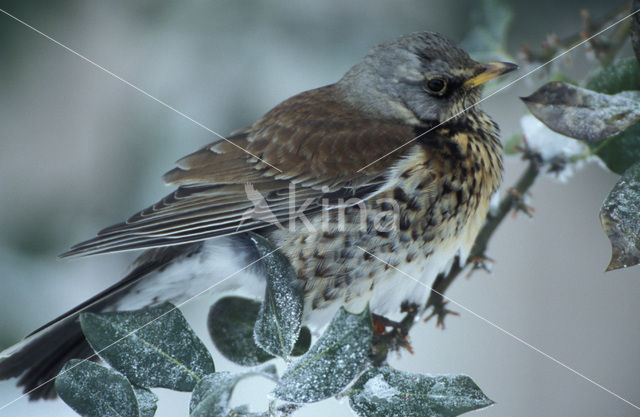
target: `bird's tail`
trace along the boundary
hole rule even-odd
[[[29,395],[30,400],[55,398],[54,381],[64,365],[68,360],[73,358],[84,359],[90,356],[93,352],[83,334],[76,313],[49,327],[31,335],[12,347],[0,353],[0,380],[21,376],[18,382],[18,386],[24,386],[24,393]]]

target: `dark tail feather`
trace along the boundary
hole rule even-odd
[[[147,250],[136,260],[134,269],[122,280],[64,314],[41,327],[15,346],[0,353],[0,380],[21,376],[17,386],[24,386],[24,392],[29,394],[30,400],[55,398],[54,380],[69,358],[85,359],[92,355],[93,351],[83,335],[78,319],[80,311],[100,312],[126,294],[128,288],[150,273],[167,265],[180,256],[188,256],[201,250],[202,243],[191,244]],[[97,356],[93,356],[91,360],[98,360]]]
[[[25,345],[10,356],[0,360],[0,380],[21,376],[17,385],[24,387],[23,393],[29,393],[29,400],[52,399],[56,397],[54,386],[54,380],[68,360],[75,358],[80,359],[87,359],[93,352],[83,334],[76,315],[65,319],[38,335],[30,336],[34,340],[25,341]]]

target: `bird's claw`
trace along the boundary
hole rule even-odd
[[[494,259],[488,257],[484,255],[477,255],[479,256],[474,256],[468,259],[467,264],[471,265],[471,270],[467,273],[466,278],[469,278],[474,271],[478,270],[482,270],[488,273],[492,272],[491,271],[491,266],[494,262]]]
[[[424,322],[428,322],[432,317],[437,317],[436,324],[436,328],[442,328],[444,331],[445,327],[444,320],[447,315],[459,316],[460,314],[457,312],[444,307],[450,302],[446,301],[437,306],[433,305],[433,310],[426,318],[425,316]]]
[[[536,210],[531,206],[526,204],[525,197],[516,190],[512,188],[508,192],[512,195],[513,199],[513,203],[512,204],[513,208],[513,212],[512,216],[514,219],[518,212],[522,212],[529,217],[533,217],[533,212]]]

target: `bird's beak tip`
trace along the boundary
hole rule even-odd
[[[490,80],[507,73],[515,70],[519,68],[517,64],[512,63],[508,62],[491,62],[483,65],[484,69],[483,71],[471,78],[467,80],[464,84],[468,86],[476,87],[481,85],[485,83]]]

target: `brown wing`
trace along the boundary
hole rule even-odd
[[[371,195],[384,183],[386,170],[407,151],[406,147],[359,172],[361,168],[413,138],[414,128],[400,122],[369,119],[342,102],[332,85],[297,95],[278,105],[250,128],[226,140],[217,141],[178,161],[178,167],[165,174],[164,178],[167,183],[179,185],[176,191],[125,221],[102,230],[95,238],[76,245],[61,256],[84,255],[163,246],[190,242],[257,229],[276,222],[287,224],[292,204],[296,211],[303,209],[305,213],[319,212],[321,199],[327,195],[346,197]],[[295,195],[289,188],[295,186]]]

